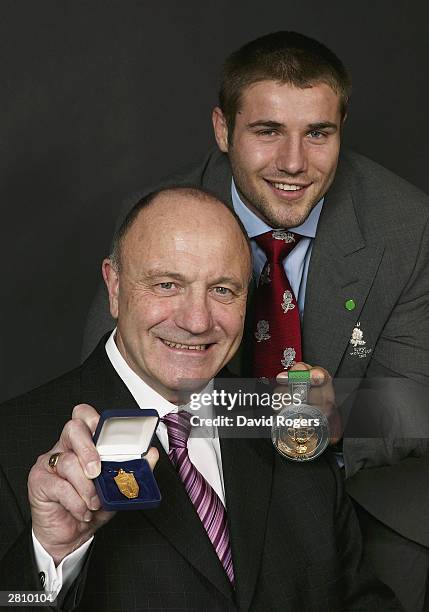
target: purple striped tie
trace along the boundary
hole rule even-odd
[[[234,584],[234,576],[226,513],[225,509],[218,495],[192,463],[189,458],[187,444],[191,429],[190,414],[184,411],[180,411],[176,413],[169,413],[161,419],[167,426],[169,441],[169,458],[175,466],[189,496],[211,541],[231,583]]]

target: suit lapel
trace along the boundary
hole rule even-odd
[[[335,181],[326,197],[313,246],[307,282],[303,330],[303,352],[305,361],[325,367],[332,375],[336,374],[343,356],[348,347],[353,329],[360,316],[381,261],[384,249],[384,244],[367,245],[364,241],[355,212],[355,204],[349,191],[346,171],[340,164]],[[353,299],[356,305],[354,309],[347,310],[344,303],[349,299]]]

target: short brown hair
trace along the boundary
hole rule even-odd
[[[345,67],[336,55],[324,45],[315,40],[295,32],[281,31],[265,35],[244,45],[228,57],[223,66],[219,96],[219,105],[226,119],[230,140],[233,133],[236,115],[240,107],[242,93],[249,85],[266,80],[288,83],[300,88],[306,88],[318,83],[326,83],[340,96],[340,111],[344,119],[351,92],[351,79]]]

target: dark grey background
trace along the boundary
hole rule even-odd
[[[209,117],[216,100],[218,68],[224,56],[247,40],[277,29],[293,29],[317,38],[332,48],[352,71],[355,90],[344,141],[429,192],[428,151],[428,65],[429,53],[428,12],[423,2],[346,2],[281,0],[199,2],[191,0],[157,2],[122,0],[0,0],[1,93],[0,97],[1,248],[2,322],[0,340],[0,398],[9,397],[50,379],[78,363],[84,319],[99,279],[100,260],[107,252],[117,210],[124,198],[199,156],[213,143]]]

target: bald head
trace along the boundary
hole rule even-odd
[[[127,364],[145,381],[168,400],[175,402],[182,387],[200,389],[230,360],[238,348],[243,332],[248,282],[251,274],[251,252],[246,233],[232,211],[224,204],[208,193],[191,188],[171,188],[153,194],[139,203],[130,213],[116,235],[113,259],[103,261],[103,274],[109,293],[111,314],[117,321],[116,343]]]
[[[207,191],[192,187],[178,186],[164,189],[150,193],[139,201],[129,212],[114,236],[110,259],[119,271],[121,264],[121,259],[127,236],[133,227],[133,239],[156,239],[160,231],[164,233],[171,233],[182,224],[191,231],[198,232],[203,240],[208,233],[218,235],[222,233],[228,233],[245,261],[249,256],[249,281],[251,276],[251,260],[252,256],[250,242],[239,217],[223,202]]]

